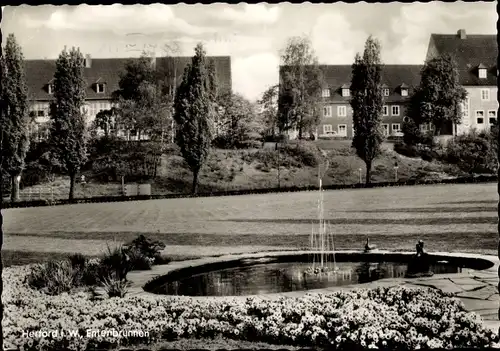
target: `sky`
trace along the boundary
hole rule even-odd
[[[79,47],[82,52],[95,58],[126,57],[139,56],[144,49],[158,56],[169,55],[193,56],[196,43],[203,42],[208,55],[231,55],[233,91],[253,101],[260,98],[265,89],[277,83],[280,51],[285,47],[288,37],[308,35],[320,64],[351,64],[357,52],[362,52],[366,40],[370,34],[380,41],[382,49],[381,56],[385,64],[422,64],[425,59],[430,33],[454,34],[460,29],[465,29],[468,34],[496,34],[497,15],[495,2],[469,2],[393,3],[371,4],[364,2],[353,4],[342,3],[326,4],[249,4],[169,5],[158,4],[146,5],[99,5],[55,6],[49,5],[4,7],[1,26],[3,34],[14,33],[18,42],[22,46],[25,59],[57,58],[64,47]]]

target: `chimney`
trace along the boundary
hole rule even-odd
[[[91,66],[91,57],[88,53],[85,57],[85,68],[90,68]]]
[[[461,29],[459,30],[458,30],[457,34],[460,39],[466,39],[467,35],[466,37],[466,33],[465,29]]]

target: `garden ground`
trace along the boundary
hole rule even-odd
[[[271,188],[278,188],[278,167],[280,167],[279,186],[284,187],[297,186],[301,187],[317,185],[317,176],[318,168],[305,164],[302,159],[288,155],[282,152],[278,159],[278,154],[274,149],[274,144],[270,143],[262,149],[234,150],[213,149],[200,174],[199,192],[203,192]],[[393,151],[393,143],[383,143],[383,154],[375,160],[372,172],[372,182],[394,181],[396,177],[394,169],[395,162],[398,163],[398,180],[418,179],[422,180],[454,177],[460,174],[456,166],[444,164],[437,161],[428,162],[417,158],[410,158],[400,155]],[[363,183],[365,164],[354,154],[350,140],[320,140],[313,143],[327,153],[330,161],[330,167],[323,180],[323,185],[340,184],[352,184],[359,183],[359,169],[361,169]],[[180,155],[176,153],[170,153],[162,157],[157,177],[151,181],[151,194],[186,193],[191,192],[191,180],[192,174]],[[67,198],[69,191],[69,177],[58,177],[52,184],[46,183],[22,189],[23,199],[37,199],[41,196],[46,199],[53,198]],[[90,170],[86,175],[89,182],[83,187],[78,183],[75,192],[75,197],[87,197],[107,195],[119,195],[121,191],[121,182],[101,183]],[[129,182],[126,177],[125,182]]]

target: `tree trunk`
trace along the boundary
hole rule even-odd
[[[366,166],[366,173],[365,184],[368,185],[370,184],[371,180],[371,169],[372,165],[371,162],[365,162]]]
[[[74,194],[76,178],[76,173],[71,173],[70,176],[70,187],[69,196],[69,200],[73,200],[74,198]]]
[[[193,175],[192,190],[192,194],[197,194],[198,188],[198,183],[199,169],[197,169],[193,171]]]
[[[17,175],[11,175],[11,200],[12,202],[16,202],[20,200],[19,195],[19,191],[20,181],[21,175],[19,174],[15,174]]]

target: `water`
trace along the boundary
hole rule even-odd
[[[364,283],[386,278],[404,277],[407,270],[407,263],[381,262],[336,262],[338,271],[323,275],[307,275],[303,273],[311,264],[306,262],[283,262],[279,263],[271,263],[217,270],[190,276],[173,281],[168,281],[150,291],[158,294],[196,296],[235,296],[276,293],[343,286]],[[430,268],[435,274],[454,273],[460,273],[467,270],[458,266],[445,263],[434,263]]]

